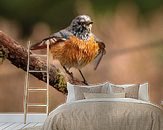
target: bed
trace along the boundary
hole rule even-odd
[[[104,83],[104,84],[91,87],[85,86],[83,87],[71,85],[73,84],[68,84],[68,89],[69,93],[67,97],[67,102],[59,106],[54,110],[50,114],[47,118],[42,128],[44,130],[163,130],[163,109],[149,102],[148,96],[147,92],[148,92],[147,87],[140,87],[144,84],[130,85],[116,85],[109,83]],[[140,94],[143,93],[143,95]]]

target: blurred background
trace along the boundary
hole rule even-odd
[[[93,31],[96,35],[106,43],[107,52],[102,61],[97,71],[93,71],[93,63],[83,68],[83,72],[89,83],[100,83],[109,81],[115,84],[140,83],[149,82],[150,88],[149,87],[151,101],[159,106],[162,99],[163,101],[163,25],[163,0],[81,0],[36,0],[0,0],[0,29],[12,37],[26,47],[28,39],[34,43],[59,30],[68,26],[73,18],[80,14],[85,14],[90,15],[94,22]],[[6,59],[0,66],[0,112],[23,112],[24,81],[26,73],[22,70],[15,67]],[[66,98],[63,94],[50,87],[50,111],[52,110],[60,104],[64,103]],[[31,102],[45,102],[45,93],[40,93],[34,94],[34,92],[30,99]],[[31,87],[43,87],[47,85],[32,76],[30,83]],[[43,109],[33,108],[29,111],[44,111]],[[76,76],[76,77],[81,78],[76,70],[72,69]],[[57,65],[60,63],[56,62],[54,63]]]

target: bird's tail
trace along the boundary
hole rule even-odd
[[[95,64],[94,69],[95,70],[96,70],[98,66],[101,61],[102,57],[106,54],[105,45],[103,42],[99,42],[99,49],[100,47],[99,53],[96,57],[94,61],[94,66]]]

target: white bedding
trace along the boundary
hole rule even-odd
[[[162,108],[150,102],[146,102],[141,100],[130,98],[91,98],[93,99],[88,99],[78,100],[71,102],[67,102],[69,103],[62,104],[55,109],[55,110],[61,108],[59,107],[64,107],[66,105],[67,106],[69,104],[79,103],[86,102],[109,102],[107,101],[112,102],[123,102],[132,103],[136,103],[147,104],[152,105],[159,108],[159,109],[163,109]],[[53,111],[50,113],[51,114]]]
[[[139,100],[128,98],[100,98],[98,99],[90,99],[80,100],[68,103],[63,104],[58,107],[50,113],[43,126],[43,130],[163,130],[163,110],[157,106],[153,104]]]

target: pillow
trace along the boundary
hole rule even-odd
[[[138,94],[138,99],[141,100],[148,102],[150,102],[149,95],[148,83],[142,83],[144,84],[140,84]],[[109,82],[110,86],[116,85],[114,86],[125,88],[135,85],[133,84],[129,84],[117,85],[110,83]],[[118,88],[117,92],[119,90],[120,91]]]
[[[125,93],[114,93],[110,94],[102,93],[84,93],[84,97],[87,99],[98,98],[125,98]]]
[[[143,83],[145,84],[140,84],[139,90],[138,99],[141,100],[149,102],[150,101],[149,98],[148,83]]]
[[[109,85],[107,82],[102,84],[87,86],[78,85],[74,85],[68,82],[67,83],[67,88],[68,92],[67,101],[66,101],[67,103],[70,102],[74,101],[79,100],[85,99],[84,94],[85,93],[89,93],[87,92],[92,93],[102,93],[100,92],[106,93],[110,93],[110,89],[108,89],[105,91],[103,90],[106,90],[101,88],[105,87],[103,88],[110,88],[108,87]]]
[[[109,85],[111,86],[115,85],[114,86],[125,88],[135,85],[136,84],[113,84],[109,82]]]
[[[133,84],[121,85],[115,85],[110,83],[111,88],[111,92],[114,93],[125,93],[125,97],[127,98],[131,98],[138,99],[139,90],[139,86],[141,85],[137,84]]]
[[[111,92],[111,87],[108,82],[107,85],[103,85],[101,90],[101,94],[102,93],[110,94]]]

